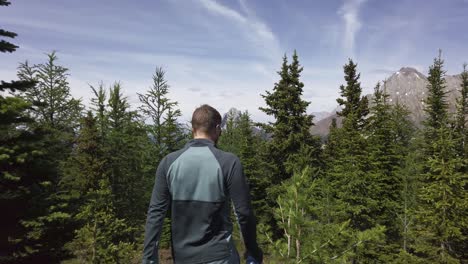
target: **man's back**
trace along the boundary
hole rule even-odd
[[[244,177],[239,159],[234,155],[217,149],[212,141],[208,139],[193,139],[182,149],[170,154],[163,159],[158,167],[155,184],[148,213],[148,217],[145,237],[144,262],[151,263],[157,259],[157,247],[162,227],[162,222],[169,205],[171,209],[173,254],[176,263],[205,263],[228,258],[232,250],[231,236],[232,232],[232,224],[230,220],[230,204],[232,199],[248,253],[261,261],[262,256],[256,242],[256,225],[249,198],[249,189]]]

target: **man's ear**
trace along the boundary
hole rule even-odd
[[[193,127],[192,129],[192,135],[195,136],[196,135],[196,131]]]

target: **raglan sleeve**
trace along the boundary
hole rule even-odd
[[[159,257],[158,252],[159,242],[164,220],[165,217],[171,202],[171,198],[167,181],[167,164],[167,160],[165,157],[158,166],[155,178],[155,181],[149,206],[147,213],[147,217],[145,229],[145,234],[143,252],[143,257],[142,264],[155,264],[159,263]]]
[[[246,255],[253,257],[257,262],[262,263],[263,258],[263,254],[256,241],[256,219],[251,204],[249,189],[246,178],[244,174],[242,165],[239,159],[236,156],[227,179],[227,185],[228,191],[234,205],[235,211],[240,227],[245,246],[247,251]]]

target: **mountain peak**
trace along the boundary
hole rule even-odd
[[[404,75],[402,76],[409,77],[414,77],[420,79],[424,79],[427,77],[414,68],[410,67],[402,67],[399,71],[395,72],[394,75],[399,76]]]
[[[399,71],[399,72],[404,73],[419,73],[415,68],[409,67],[402,67]]]

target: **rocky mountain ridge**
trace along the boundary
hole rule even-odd
[[[420,126],[425,117],[424,116],[424,101],[427,95],[427,89],[428,81],[426,76],[415,69],[410,67],[404,67],[391,75],[385,82],[385,89],[389,97],[389,101],[392,105],[398,103],[406,106],[410,112],[410,118],[416,126]],[[454,113],[456,99],[459,95],[461,77],[459,73],[458,75],[445,75],[446,83],[447,99],[449,103],[449,110]],[[339,124],[341,120],[336,114],[336,110],[328,116],[315,122],[315,126],[311,128],[311,133],[318,135],[325,136],[327,135],[333,118],[337,118]],[[372,94],[368,94],[369,102],[372,102]]]

